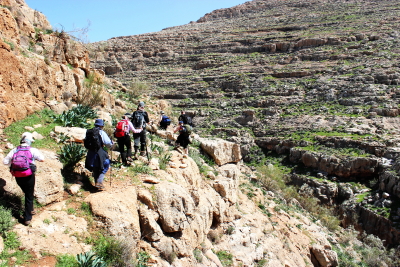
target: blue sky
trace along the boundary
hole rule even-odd
[[[114,37],[140,34],[159,31],[167,27],[182,25],[197,20],[205,14],[217,9],[231,7],[246,2],[246,0],[116,0],[112,1],[98,0],[25,0],[28,6],[43,13],[47,18],[55,29],[63,29],[68,32],[77,29],[87,27],[89,20],[90,24],[87,36],[78,36],[80,34],[72,34],[83,39],[87,42],[93,42],[105,40]]]

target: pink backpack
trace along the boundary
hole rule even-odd
[[[18,177],[25,177],[31,175],[32,175],[32,171],[30,167],[31,162],[32,164],[33,158],[32,154],[30,151],[30,147],[28,146],[24,147],[20,146],[18,146],[16,151],[13,155],[11,162],[10,171],[13,176]]]

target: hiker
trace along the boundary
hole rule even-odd
[[[189,126],[193,127],[192,118],[186,114],[185,113],[184,109],[183,111],[182,109],[181,114],[178,119],[178,121],[182,121],[185,125],[191,125]]]
[[[20,145],[9,152],[7,156],[3,160],[3,164],[10,166],[10,170],[13,176],[15,176],[17,183],[23,192],[25,197],[24,225],[28,225],[31,223],[32,217],[35,213],[33,204],[34,198],[35,176],[36,167],[35,160],[42,162],[44,161],[44,156],[38,149],[29,147],[33,141],[34,142],[33,138],[30,132],[23,133],[20,141]]]
[[[117,139],[117,141],[121,157],[122,162],[126,167],[128,164],[128,160],[132,160],[131,155],[132,157],[131,140],[129,133],[130,131],[133,132],[134,128],[131,122],[129,119],[131,115],[130,113],[126,113],[122,116],[122,120],[117,124],[114,134],[114,135]],[[125,150],[125,146],[126,148],[126,153]]]
[[[144,110],[145,104],[143,101],[140,101],[136,111],[132,113],[131,121],[133,125],[134,129],[133,128],[134,148],[134,158],[138,159],[137,158],[137,154],[139,147],[139,143],[140,145],[140,156],[145,156],[146,138],[146,123],[150,122],[148,115],[148,113]]]
[[[169,117],[165,115],[164,111],[161,111],[160,114],[159,125],[160,129],[164,130],[168,129],[167,128],[171,123],[171,121]]]
[[[187,157],[188,153],[188,145],[190,142],[189,138],[191,133],[191,126],[189,125],[185,125],[183,121],[179,121],[179,122],[178,126],[174,129],[174,133],[179,132],[179,135],[176,141],[176,145],[178,145],[182,147],[184,149],[183,154],[184,157]]]
[[[95,183],[95,187],[100,190],[104,190],[103,180],[104,182],[105,175],[110,167],[111,162],[109,158],[108,154],[106,150],[104,150],[104,146],[107,146],[108,148],[112,148],[113,143],[107,134],[102,130],[104,126],[104,121],[101,119],[96,119],[94,124],[94,128],[87,130],[86,135],[84,142],[85,146],[88,150],[86,158],[85,166],[88,170],[93,172],[93,175]]]

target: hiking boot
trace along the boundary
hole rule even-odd
[[[33,211],[31,211],[31,215],[36,215],[36,213],[33,209]]]
[[[104,190],[104,187],[102,183],[96,183],[95,187],[99,190]]]
[[[141,151],[140,154],[140,156],[145,156],[146,154],[146,152],[145,151]]]
[[[31,224],[31,220],[26,220],[28,221],[24,221],[23,223],[25,226],[29,226]]]

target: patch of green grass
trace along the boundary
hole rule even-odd
[[[73,208],[69,208],[68,207],[67,212],[69,215],[76,214],[76,210]]]
[[[55,266],[56,267],[77,267],[79,266],[75,256],[66,254],[61,254],[63,255],[58,255],[56,256],[57,262]]]
[[[3,232],[4,242],[4,249],[0,254],[0,261],[4,261],[5,265],[3,266],[10,266],[6,264],[12,257],[16,259],[13,266],[18,265],[22,265],[30,260],[32,257],[29,251],[27,250],[21,250],[17,248],[19,248],[21,244],[19,240],[18,241],[18,236],[16,232],[5,232],[4,234]]]
[[[226,251],[220,250],[222,251],[217,251],[216,254],[219,259],[224,267],[233,266],[233,255],[230,253]]]
[[[41,140],[37,140],[31,145],[37,148],[56,149],[58,146],[56,142],[50,137],[50,132],[53,131],[55,126],[58,126],[51,117],[55,113],[49,109],[45,109],[35,113],[17,122],[12,123],[12,124],[4,129],[4,133],[11,144],[19,145],[22,132],[30,132],[23,127],[27,126],[31,126],[41,124],[42,127],[35,128],[35,131],[40,134],[45,138]]]

